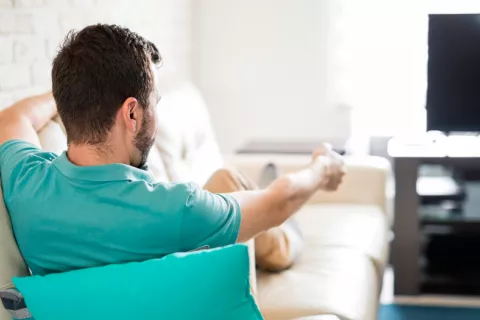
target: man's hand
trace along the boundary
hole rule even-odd
[[[243,191],[232,193],[239,203],[242,214],[242,219],[239,237],[237,241],[243,242],[268,229],[280,225],[302,207],[309,198],[319,190],[333,191],[337,189],[340,184],[345,173],[344,163],[341,156],[333,151],[328,145],[321,145],[313,154],[311,163],[305,168],[296,172],[289,173],[279,177],[274,181],[265,190],[247,191]]]
[[[343,160],[342,156],[337,153],[333,150],[329,144],[322,144],[313,152],[312,161],[312,166],[315,167],[319,165],[324,166],[324,174],[323,178],[320,183],[320,189],[327,191],[336,191],[341,183],[346,171]]]

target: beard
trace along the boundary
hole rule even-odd
[[[136,136],[134,141],[135,147],[139,150],[141,158],[140,157],[140,162],[137,167],[141,169],[146,168],[146,165],[149,153],[153,145],[155,140],[155,136],[150,132],[154,129],[153,125],[152,117],[144,113],[143,125]]]

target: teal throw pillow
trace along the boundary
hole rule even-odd
[[[160,259],[72,271],[66,273],[12,279],[14,284],[24,297],[27,307],[36,320],[101,320],[110,319],[121,320],[144,319],[212,319],[252,320],[263,319],[250,292],[248,248],[244,245],[235,245],[217,249],[173,254]]]

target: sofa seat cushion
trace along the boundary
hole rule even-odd
[[[383,214],[379,207],[370,205],[326,204],[306,205],[296,216],[298,222],[303,233],[305,242],[312,246],[320,248],[349,248],[354,249],[370,258],[375,265],[379,276],[383,273],[383,270],[388,258],[388,239],[389,235],[388,220],[385,214]]]
[[[337,315],[342,319],[375,320],[379,290],[379,284],[375,268],[369,259],[358,250],[350,248],[321,247],[316,244],[307,241],[303,252],[291,269],[278,273],[257,272],[258,298],[261,311],[266,320],[275,319],[293,319],[316,315],[330,314]]]

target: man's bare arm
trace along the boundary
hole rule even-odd
[[[336,190],[341,181],[344,174],[343,162],[340,156],[329,149],[322,148],[324,154],[314,154],[314,158],[311,164],[306,168],[297,172],[284,175],[278,178],[269,186],[265,190],[236,192],[232,194],[240,204],[242,215],[242,220],[238,242],[245,242],[260,233],[281,224],[299,210],[304,203],[318,190],[324,190],[331,191]]]
[[[17,139],[26,141],[41,147],[36,132],[46,125],[49,120],[57,114],[55,103],[51,93],[50,92],[44,94],[24,99],[5,109],[0,112],[0,145],[8,140]]]

